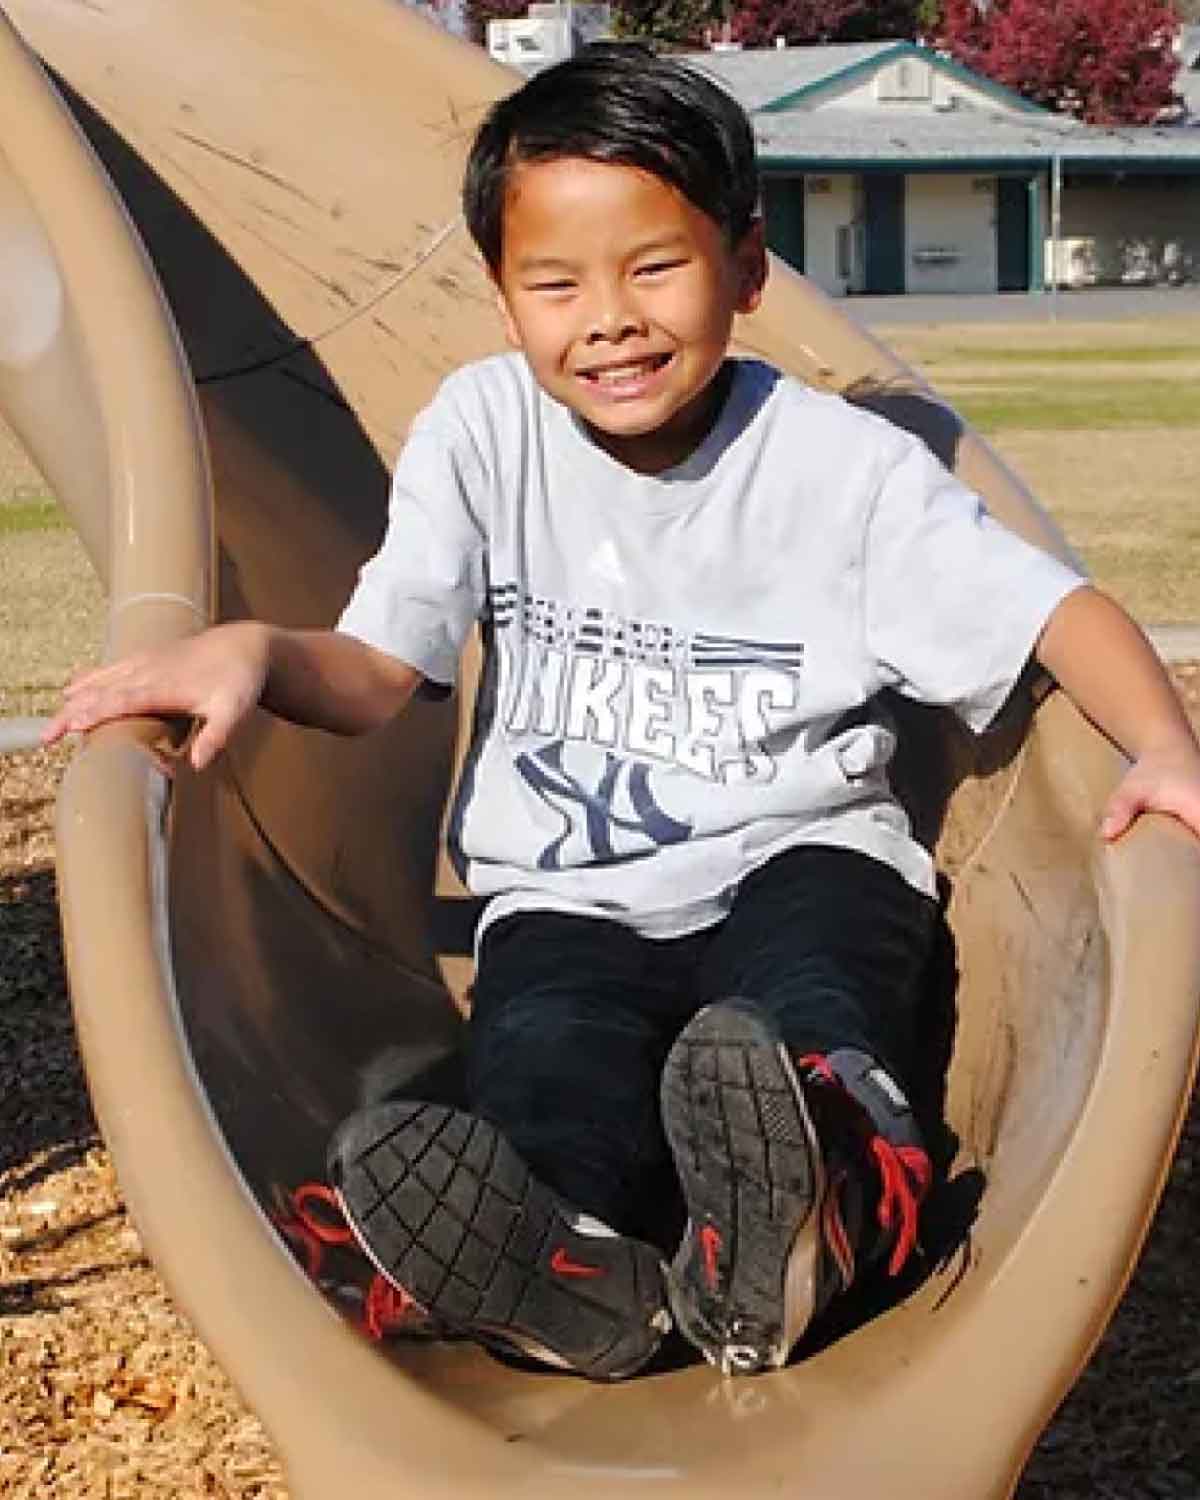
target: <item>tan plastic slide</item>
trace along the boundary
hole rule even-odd
[[[371,1344],[312,1287],[270,1219],[289,1189],[318,1173],[329,1128],[350,1108],[390,1091],[453,1093],[472,910],[435,853],[461,713],[456,702],[419,701],[396,729],[350,743],[259,717],[211,773],[164,775],[180,726],[120,724],[91,736],[70,767],[59,814],[62,899],[72,990],[94,1100],[134,1217],[172,1291],[278,1443],[297,1500],[499,1497],[804,1496],[816,1500],[982,1500],[1009,1495],[1033,1441],[1085,1362],[1120,1294],[1157,1200],[1193,1074],[1200,981],[1200,846],[1172,821],[1146,818],[1115,849],[1100,848],[1094,826],[1119,758],[1059,697],[974,746],[935,715],[913,713],[906,777],[919,827],[940,842],[958,970],[957,1023],[945,1112],[959,1143],[936,1261],[902,1301],[785,1373],[730,1383],[698,1364],[612,1386],[510,1369],[468,1344]],[[500,326],[456,210],[459,169],[473,124],[513,77],[390,0],[4,0],[12,26],[0,24],[0,407],[68,509],[110,594],[109,653],[194,631],[216,611],[311,626],[331,622],[383,524],[388,470],[409,420],[447,369],[498,346]],[[778,266],[765,307],[741,329],[743,345],[818,383],[853,391],[924,434],[1010,524],[1057,550],[1062,540],[998,461],[832,303]]]

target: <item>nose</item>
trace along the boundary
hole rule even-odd
[[[645,321],[635,304],[620,284],[598,289],[588,310],[586,339],[589,344],[604,342],[618,342],[627,337],[645,333]]]

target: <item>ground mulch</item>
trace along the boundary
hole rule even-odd
[[[0,1495],[21,1500],[287,1500],[286,1482],[266,1436],[173,1305],[141,1247],[89,1107],[72,1028],[59,942],[53,867],[53,797],[68,756],[55,750],[0,760]],[[1018,1500],[1197,1500],[1200,1495],[1200,1286],[1195,1245],[1200,1216],[1200,1110],[1193,1108],[1143,1258],[1099,1351],[1039,1444],[1018,1491]],[[1200,711],[1200,665],[1177,667],[1176,678],[1194,711]],[[0,690],[0,712],[34,712],[50,706],[43,693],[16,704]],[[78,642],[63,653],[79,660]]]

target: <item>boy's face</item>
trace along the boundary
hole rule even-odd
[[[718,224],[661,179],[636,168],[575,157],[518,164],[511,174],[503,214],[502,258],[496,282],[508,337],[523,351],[539,384],[585,421],[597,442],[619,461],[640,472],[656,473],[683,460],[703,437],[714,416],[714,378],[725,358],[734,315],[757,307],[766,271],[761,226],[756,224],[732,250]]]

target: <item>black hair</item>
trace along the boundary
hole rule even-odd
[[[697,70],[636,43],[600,42],[533,76],[522,87],[493,106],[479,128],[468,158],[462,190],[466,225],[494,275],[501,263],[503,208],[510,170],[519,163],[576,157],[637,167],[665,181],[718,224],[731,247],[739,243],[755,218],[758,196],[753,134],[745,113],[733,98]]]

